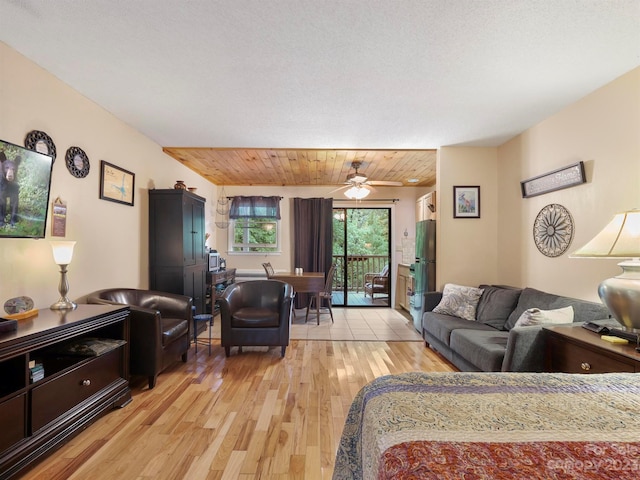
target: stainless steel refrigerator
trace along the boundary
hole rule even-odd
[[[416,223],[415,262],[411,267],[414,277],[414,290],[410,300],[411,312],[415,329],[422,334],[422,316],[424,312],[424,293],[430,291],[435,291],[436,285],[435,279],[436,267],[436,224],[435,220],[424,220]]]

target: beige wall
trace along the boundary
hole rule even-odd
[[[498,148],[443,147],[438,154],[438,287],[449,281],[471,285],[496,282],[531,287],[595,300],[597,283],[619,271],[615,261],[559,258],[549,259],[538,252],[531,238],[532,223],[540,209],[551,202],[564,205],[573,215],[577,231],[570,251],[586,243],[616,212],[640,206],[640,67],[597,91]],[[217,187],[161,152],[161,147],[0,42],[0,139],[21,145],[27,132],[34,129],[48,132],[59,150],[52,178],[52,199],[59,196],[68,204],[67,239],[78,241],[75,257],[69,268],[70,296],[75,299],[101,287],[117,286],[148,287],[147,188],[171,188],[177,178],[199,188],[198,193],[207,199],[207,229],[214,234],[209,244],[222,252],[226,251],[226,231],[214,227]],[[46,308],[57,299],[58,270],[51,259],[49,224],[46,240],[0,239],[0,301],[19,295],[32,296],[38,308]],[[587,163],[588,184],[528,199],[521,199],[519,181],[579,161]],[[412,239],[415,235],[415,199],[430,190],[425,188],[379,189],[370,198],[400,198],[393,206],[392,250],[395,266],[401,258],[399,247],[405,228]],[[98,199],[99,161],[106,160],[136,173],[135,207],[129,207]],[[481,189],[481,219],[453,219],[453,185],[479,185]],[[283,212],[287,212],[292,198],[328,196],[327,187],[296,188],[226,187],[226,195],[253,194],[284,196]],[[79,180],[68,174],[63,157],[69,146],[83,147],[91,162],[90,175]],[[269,258],[277,269],[286,270],[293,268],[290,233],[283,238],[283,255]],[[227,256],[228,265],[243,269],[259,269],[264,257]],[[283,214],[283,232],[289,232],[289,214]]]
[[[437,288],[441,289],[445,283],[455,283],[465,285],[478,285],[482,283],[494,283],[498,281],[496,268],[497,248],[497,150],[493,148],[445,147],[439,151],[437,163],[437,188],[439,192],[439,207],[438,211],[436,280]],[[453,218],[453,186],[480,186],[480,218]]]
[[[597,301],[597,285],[604,279],[622,272],[614,260],[570,259],[568,254],[585,244],[618,212],[640,207],[640,68],[637,68],[558,113],[501,146],[498,150],[498,189],[500,193],[498,205],[498,277],[501,282],[516,285],[526,286]],[[540,253],[533,242],[532,225],[539,211],[545,206],[553,203],[563,205],[572,215],[575,226],[574,239],[567,252],[558,258],[548,258]],[[526,199],[521,198],[520,181],[584,160],[588,182],[582,185]]]
[[[77,240],[74,258],[69,268],[70,298],[77,298],[96,289],[112,286],[147,287],[148,283],[148,212],[147,188],[171,188],[177,179],[185,180],[188,185],[199,187],[198,193],[210,200],[216,196],[216,187],[163,153],[161,147],[113,116],[7,46],[0,42],[0,139],[23,146],[26,133],[32,130],[42,130],[52,137],[57,149],[57,157],[53,169],[51,200],[59,196],[68,204],[66,240]],[[33,297],[37,308],[46,308],[58,298],[57,288],[59,279],[58,267],[54,264],[49,243],[51,226],[47,224],[47,239],[0,239],[0,302],[20,294]],[[105,160],[136,173],[135,206],[131,207],[98,199],[100,160]],[[86,152],[91,164],[90,174],[83,179],[74,178],[65,167],[65,152],[71,146],[78,146]]]

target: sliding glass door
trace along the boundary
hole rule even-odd
[[[390,208],[333,208],[333,261],[337,266],[334,280],[332,301],[333,305],[346,306],[390,306],[391,278],[389,271],[391,256],[391,212]]]

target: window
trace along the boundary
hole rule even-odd
[[[253,253],[280,252],[279,241],[279,224],[280,216],[279,205],[280,197],[248,197],[240,196],[232,198],[229,216],[231,222],[229,230],[229,243],[231,252]]]
[[[233,220],[232,219],[230,227],[230,243],[232,252],[279,252],[279,241],[278,229],[279,221],[274,219],[246,218]]]

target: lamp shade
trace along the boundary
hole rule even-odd
[[[350,188],[344,192],[345,196],[351,199],[358,199],[356,200],[362,199],[369,195],[370,191],[369,189],[363,186],[355,185]]]
[[[55,263],[59,265],[67,265],[72,261],[74,247],[76,243],[75,241],[52,241],[50,243],[52,247],[53,255]]]
[[[616,214],[611,222],[587,244],[569,256],[574,257],[605,258],[624,258],[618,265],[622,268],[623,272],[615,277],[604,280],[598,287],[598,294],[613,316],[621,325],[638,333],[638,340],[640,344],[640,210],[633,210]]]
[[[570,255],[572,257],[615,258],[635,258],[640,257],[640,210],[633,210],[616,214],[609,224],[588,243]]]

